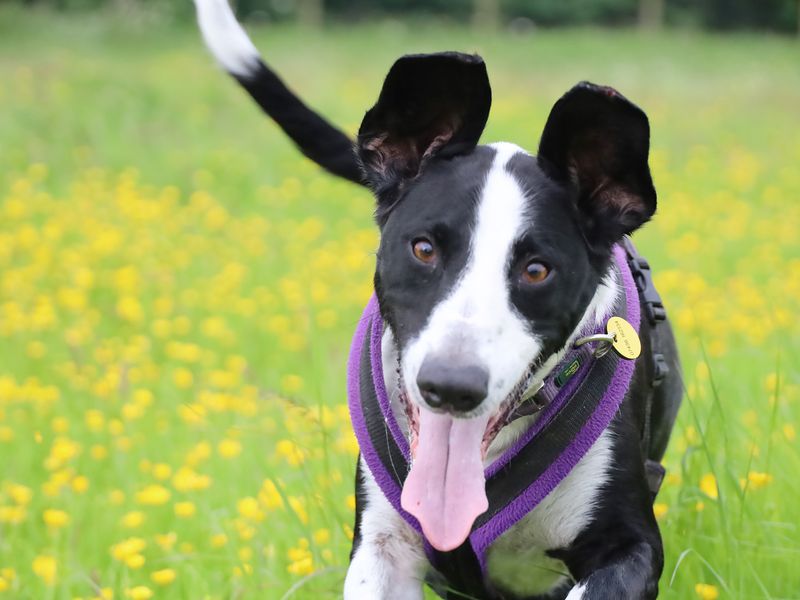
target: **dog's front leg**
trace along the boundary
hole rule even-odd
[[[611,562],[593,571],[578,582],[569,593],[566,600],[651,600],[658,596],[658,581],[662,568],[662,560],[657,550],[643,541],[633,545],[623,554]]]
[[[354,541],[354,549],[345,582],[344,593],[345,600],[421,600],[423,596],[423,582],[427,561],[419,534],[410,527],[388,502],[364,464],[360,459],[356,480],[357,487],[356,526]]]

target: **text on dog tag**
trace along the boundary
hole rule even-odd
[[[631,324],[621,317],[614,316],[609,319],[606,327],[607,333],[614,336],[614,340],[612,346],[619,356],[625,359],[632,360],[637,358],[641,352],[641,343],[636,331]]]

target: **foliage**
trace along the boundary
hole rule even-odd
[[[795,0],[702,0],[698,2],[690,0],[664,0],[666,22],[675,26],[691,26],[717,30],[753,29],[797,32],[799,3]],[[527,19],[536,26],[595,25],[629,25],[636,22],[640,0],[511,0],[500,0],[500,10],[505,21],[514,23],[516,19]],[[335,19],[350,21],[389,16],[420,17],[429,15],[461,21],[468,20],[476,4],[475,0],[321,0],[329,16]],[[45,5],[62,10],[84,10],[110,7],[124,13],[141,12],[158,15],[162,18],[190,19],[192,15],[190,0],[13,0],[30,6]],[[257,20],[283,20],[297,18],[301,4],[306,0],[231,0],[242,17]]]
[[[4,8],[1,18],[0,62],[0,363],[0,598],[36,598],[279,598],[338,598],[346,566],[353,518],[354,446],[344,405],[344,364],[349,337],[370,290],[376,236],[368,193],[332,179],[307,163],[230,80],[213,67],[194,30],[153,25],[144,32],[107,18],[65,18]],[[642,105],[651,117],[653,144],[651,162],[659,194],[659,215],[636,238],[652,265],[680,339],[688,395],[666,459],[668,477],[656,505],[667,553],[662,598],[789,598],[800,590],[798,485],[800,409],[800,243],[795,231],[800,218],[800,144],[793,131],[800,85],[795,46],[787,40],[586,32],[542,32],[534,36],[480,35],[456,27],[386,25],[329,29],[313,38],[303,29],[276,27],[255,31],[256,44],[303,97],[353,133],[391,61],[403,52],[450,48],[479,51],[487,58],[496,96],[485,140],[509,139],[533,150],[550,106],[572,83],[585,78],[613,85]]]

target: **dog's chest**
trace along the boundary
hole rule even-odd
[[[610,432],[606,431],[564,480],[532,511],[495,541],[487,552],[487,573],[494,586],[521,596],[533,595],[543,593],[562,582],[569,574],[563,563],[548,556],[546,551],[568,547],[572,542],[590,523],[603,485],[607,479],[613,452]]]

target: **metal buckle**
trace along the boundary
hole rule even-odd
[[[593,351],[593,356],[599,358],[605,355],[612,347],[615,337],[613,334],[602,333],[598,333],[578,338],[573,344],[576,348],[584,345],[588,343],[597,342],[598,344]]]

